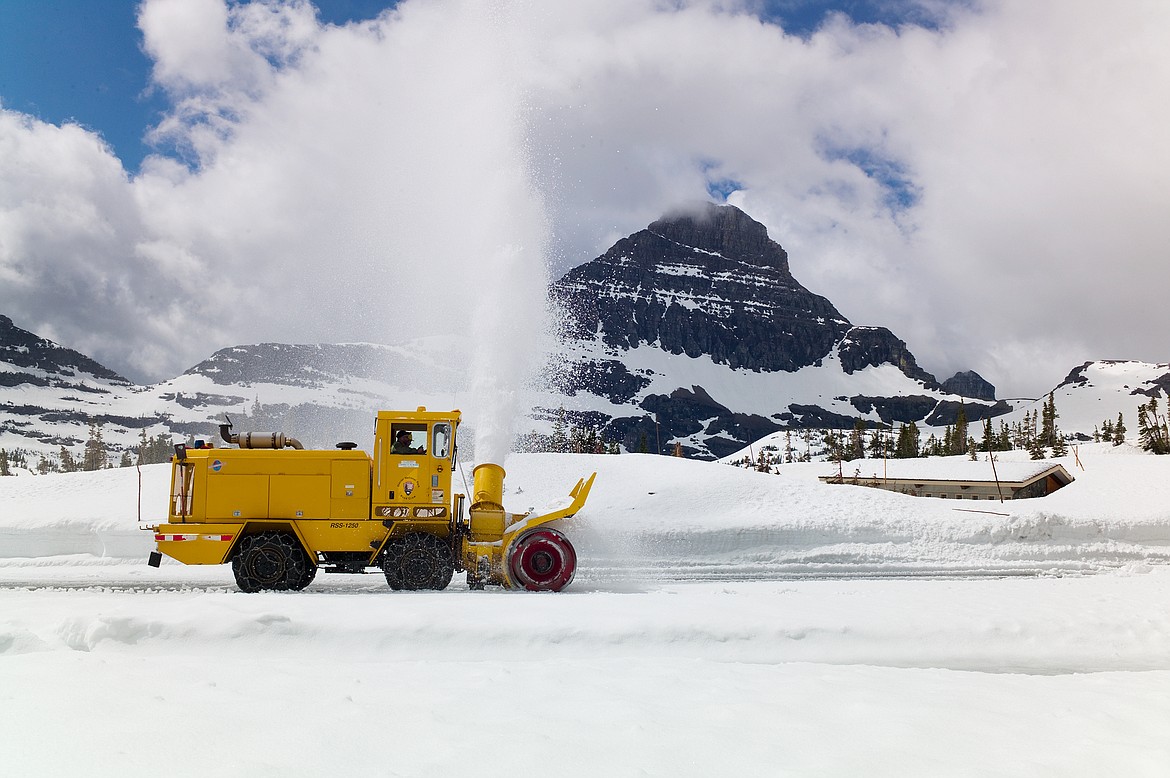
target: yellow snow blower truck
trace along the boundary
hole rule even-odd
[[[540,591],[560,591],[574,579],[577,554],[566,536],[548,523],[575,515],[585,503],[597,473],[578,481],[564,507],[540,515],[509,513],[502,504],[505,471],[498,464],[481,464],[473,470],[472,498],[465,512],[466,495],[451,492],[460,411],[430,412],[421,406],[414,412],[381,411],[376,416],[373,456],[345,441],[332,450],[307,450],[295,439],[280,433],[233,433],[230,420],[219,427],[222,440],[235,448],[180,444],[175,447],[168,522],[146,528],[154,531],[158,549],[150,554],[149,565],[158,567],[164,554],[186,564],[230,564],[241,591],[302,590],[319,572],[358,573],[380,568],[392,590],[445,589],[456,571],[466,571],[469,587],[478,589],[491,585]]]

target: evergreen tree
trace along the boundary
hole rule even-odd
[[[1068,452],[1067,445],[1063,435],[1057,434],[1052,449],[1052,454],[1053,458],[1066,456]]]
[[[162,433],[152,438],[148,437],[145,428],[140,433],[136,462],[141,465],[163,463],[169,462],[174,454],[174,446],[170,436]]]
[[[642,431],[640,437],[638,451],[638,453],[648,453],[648,444],[647,433],[644,431]]]
[[[863,441],[863,434],[866,427],[866,422],[858,417],[855,421],[849,440],[848,454],[847,459],[850,460],[863,458],[865,454],[865,449]]]
[[[1170,430],[1158,411],[1157,396],[1151,398],[1148,404],[1138,406],[1139,443],[1143,449],[1157,455],[1170,454]]]
[[[961,402],[957,415],[950,453],[957,455],[967,453],[968,447],[968,421],[965,409],[965,404]]]
[[[123,468],[133,466],[133,461],[130,453],[128,450],[124,450],[121,456],[119,466]]]
[[[794,456],[791,435],[791,430],[785,430],[785,454],[784,461],[791,464],[794,460]]]
[[[588,427],[583,436],[581,449],[583,453],[596,453],[598,442],[597,431],[592,427]]]
[[[839,463],[845,459],[844,448],[842,440],[843,436],[831,430],[822,430],[825,451],[831,461]]]
[[[921,456],[929,457],[942,455],[943,450],[942,445],[935,435],[932,432],[921,450]]]
[[[984,422],[983,436],[979,446],[979,450],[985,452],[990,452],[996,450],[997,446],[997,442],[995,434],[993,433],[991,420],[989,416]]]
[[[672,456],[680,458],[684,457],[682,446],[680,441],[676,441],[673,448],[672,452]]]
[[[86,471],[93,471],[106,468],[108,461],[108,456],[104,445],[101,425],[91,422],[90,426],[89,437],[85,445],[82,468]]]
[[[906,423],[899,424],[899,427],[894,442],[892,456],[895,458],[909,458],[906,452],[908,448],[907,442],[908,432]]]
[[[1044,459],[1046,454],[1045,449],[1041,443],[1039,436],[1033,436],[1029,443],[1028,450],[1030,455],[1030,459],[1035,460],[1039,460]]]
[[[1001,419],[1000,426],[1000,430],[997,450],[1002,451],[1008,451],[1012,450],[1012,444],[1010,432],[1008,425],[1003,421]]]
[[[58,459],[61,472],[69,473],[77,471],[79,468],[74,458],[69,450],[62,445],[60,448]]]
[[[868,448],[869,456],[873,458],[884,458],[891,455],[889,439],[885,429],[877,428],[871,434],[868,444]]]
[[[894,449],[894,457],[900,459],[911,458],[915,458],[919,456],[919,434],[915,424],[912,420],[909,424],[902,424],[899,429]]]
[[[0,449],[0,477],[12,475],[9,464],[9,457],[7,451],[3,449]]]
[[[1024,433],[1025,425],[1022,420],[1011,425],[1011,447],[1017,449],[1026,447],[1026,438]],[[1028,416],[1026,412],[1025,419]]]
[[[566,417],[566,412],[564,406],[560,406],[557,412],[557,416],[553,424],[550,445],[551,451],[559,453],[565,453],[568,449],[568,443]]]
[[[1042,407],[1042,417],[1040,433],[1040,445],[1047,447],[1054,445],[1055,441],[1055,423],[1056,413],[1053,393],[1051,392]]]
[[[1119,446],[1125,443],[1127,430],[1124,424],[1122,412],[1119,412],[1117,421],[1113,428],[1113,437],[1112,441],[1114,446]]]

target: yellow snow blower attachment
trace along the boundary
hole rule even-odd
[[[597,473],[579,481],[570,493],[568,504],[545,514],[513,514],[505,511],[502,504],[504,469],[497,464],[480,464],[473,472],[473,497],[464,541],[462,565],[468,572],[468,582],[474,589],[490,583],[513,588],[559,591],[572,581],[576,568],[576,552],[564,533],[544,525],[574,516],[584,505]]]

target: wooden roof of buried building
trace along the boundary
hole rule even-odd
[[[996,461],[993,472],[992,462],[981,459],[977,461],[949,457],[939,458],[884,460],[862,459],[843,463],[841,471],[846,482],[855,480],[870,481],[894,480],[906,482],[967,482],[976,483],[997,481],[1019,486],[1031,483],[1043,477],[1054,476],[1063,487],[1076,479],[1060,464],[1049,461],[1007,462]],[[837,480],[839,473],[835,471],[819,477],[823,481]]]

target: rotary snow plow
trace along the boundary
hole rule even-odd
[[[460,411],[430,412],[421,407],[412,412],[384,411],[377,413],[373,456],[358,450],[353,442],[338,443],[335,450],[306,450],[297,440],[279,433],[232,433],[230,421],[220,427],[221,438],[235,448],[177,445],[173,461],[168,523],[151,526],[157,545],[148,562],[158,568],[164,554],[186,564],[230,564],[241,591],[304,589],[320,571],[357,574],[380,568],[392,590],[446,589],[456,571],[466,571],[468,585],[475,590],[491,585],[540,591],[560,591],[574,579],[577,554],[567,537],[549,523],[574,516],[583,507],[597,473],[577,482],[564,506],[543,514],[512,514],[503,507],[504,468],[486,463],[474,468],[472,498],[451,492]]]

